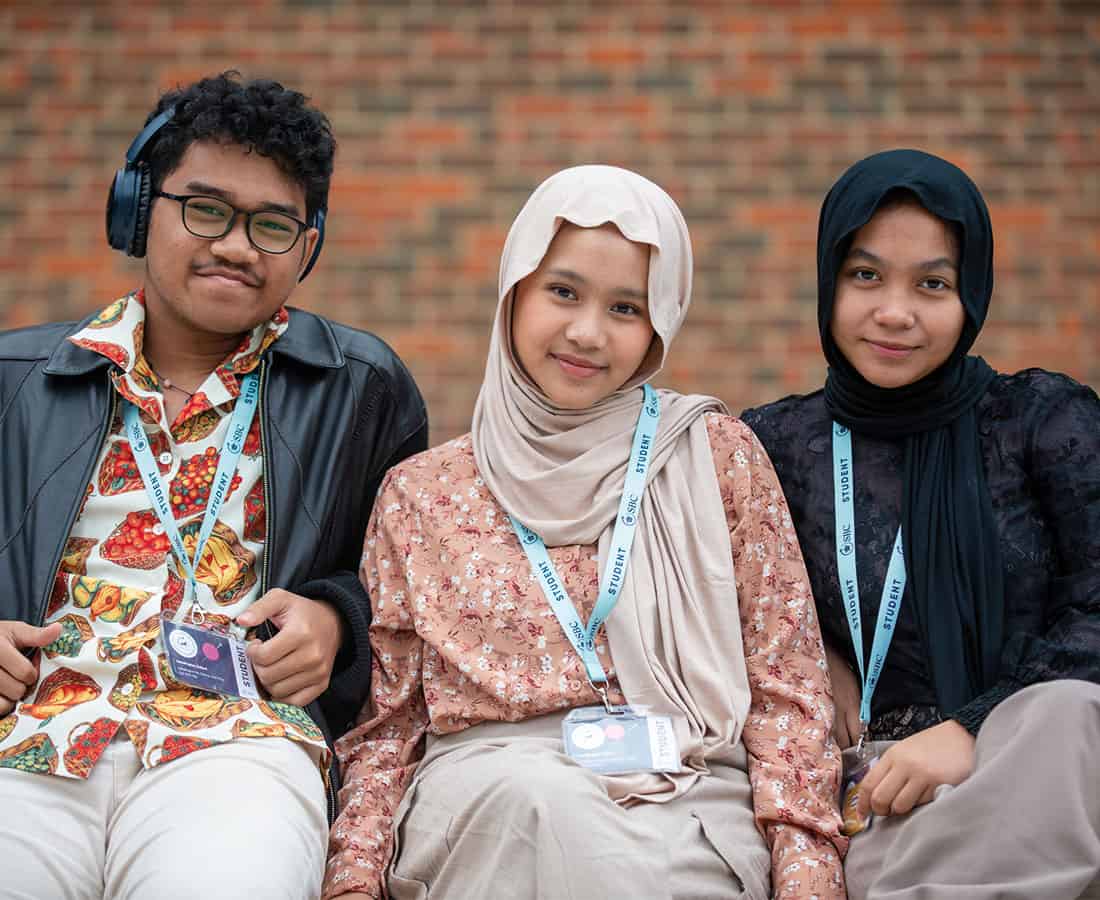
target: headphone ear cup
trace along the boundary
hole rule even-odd
[[[145,163],[140,162],[117,171],[109,193],[106,212],[106,223],[108,242],[112,248],[123,251],[131,256],[140,257],[145,255],[147,230],[151,201],[151,182],[148,167]]]
[[[134,174],[128,167],[117,170],[110,189],[106,209],[106,231],[109,245],[114,249],[128,252],[131,241],[133,221],[133,196],[134,192],[133,179]]]
[[[146,256],[148,226],[151,214],[151,179],[148,166],[143,161],[136,165],[137,198],[132,236],[128,253],[131,256],[139,258]]]

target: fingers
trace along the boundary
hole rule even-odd
[[[291,631],[282,631],[266,641],[255,640],[250,642],[247,651],[249,657],[257,671],[263,668],[268,669],[275,665],[284,658],[289,656],[299,649],[302,643],[300,636]]]
[[[0,697],[0,718],[6,717],[15,707],[15,701],[11,701],[4,697]]]
[[[869,803],[870,808],[876,815],[885,816],[892,814],[895,801],[909,780],[908,776],[901,767],[893,767],[870,794]]]
[[[859,718],[859,714],[857,709],[853,707],[846,710],[843,715],[838,718],[843,718],[846,735],[846,742],[841,744],[841,749],[846,749],[857,744],[862,728],[862,724]]]
[[[299,652],[283,658],[275,667],[256,667],[257,677],[273,699],[296,705],[304,706],[321,694],[328,686],[330,673],[327,667],[315,663],[313,657],[307,652]]]
[[[922,802],[921,798],[928,792],[926,783],[920,778],[909,778],[898,792],[891,802],[889,814],[896,815],[904,815]]]
[[[300,674],[276,684],[268,689],[272,699],[298,706],[306,706],[320,695],[328,686],[327,680],[317,680],[308,675]]]
[[[14,704],[21,700],[28,690],[28,684],[21,680],[14,678],[7,672],[0,671],[0,700]]]
[[[292,599],[296,596],[282,589],[272,589],[257,600],[247,609],[237,617],[237,622],[248,629],[272,619],[276,625],[281,625],[281,619],[286,615]]]
[[[260,645],[252,644],[248,650],[257,673],[266,687],[270,690],[272,685],[302,673],[314,679],[327,679],[330,667],[317,648],[309,645],[294,647],[291,652],[276,657],[273,663],[267,664],[259,657],[275,639]]]
[[[15,646],[8,641],[0,640],[0,675],[5,675],[23,685],[18,695],[21,696],[26,687],[33,685],[37,678],[37,671],[35,665]],[[5,692],[5,696],[13,696],[9,693]]]
[[[857,812],[862,817],[867,817],[871,810],[871,797],[892,767],[892,762],[889,758],[884,756],[876,761],[864,776],[859,786],[857,805]]]
[[[834,733],[839,747],[843,750],[853,745],[854,741],[846,717],[837,714],[834,724]]]
[[[54,623],[48,626],[38,627],[19,621],[10,622],[9,634],[15,646],[19,648],[38,648],[43,647],[53,642],[60,636],[62,628],[61,623]]]

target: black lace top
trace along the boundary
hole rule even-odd
[[[1100,401],[1095,392],[1065,376],[1032,368],[1014,375],[998,375],[977,407],[981,448],[1005,565],[1006,639],[1001,653],[1000,680],[995,686],[952,716],[975,734],[993,707],[1012,693],[1031,684],[1061,678],[1078,678],[1100,683]],[[771,457],[785,491],[808,568],[825,639],[855,667],[855,657],[839,592],[835,551],[831,426],[821,392],[791,397],[743,413],[742,418],[756,432]],[[886,570],[901,515],[902,442],[855,437],[853,441],[857,559],[865,659],[869,653]],[[872,736],[898,740],[940,720],[921,636],[917,630],[906,592],[889,653],[872,704]]]

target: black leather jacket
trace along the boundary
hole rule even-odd
[[[364,531],[384,470],[427,445],[427,411],[414,381],[394,352],[377,337],[292,308],[288,330],[267,350],[261,365],[260,406],[268,521],[260,589],[281,588],[335,604],[345,618],[347,638],[339,654],[329,688],[308,710],[330,740],[347,730],[367,698],[370,678],[370,602],[357,576]],[[64,546],[99,457],[117,401],[105,357],[64,340],[88,323],[47,324],[0,334],[0,618],[41,625]],[[335,767],[329,797],[330,818],[335,817]]]

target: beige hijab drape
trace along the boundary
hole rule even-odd
[[[541,184],[520,212],[509,233],[501,260],[498,304],[484,380],[475,409],[471,434],[479,472],[504,509],[541,535],[548,546],[598,543],[602,573],[619,503],[643,393],[639,386],[659,371],[691,301],[692,259],[688,229],[676,204],[661,188],[633,172],[609,166],[582,166],[561,171]],[[686,790],[707,768],[707,760],[726,760],[739,738],[750,702],[728,528],[703,415],[706,411],[726,411],[720,400],[662,390],[660,423],[626,581],[618,603],[605,625],[620,688],[629,701],[675,717],[685,770],[672,776],[642,774],[609,778],[609,789],[617,799],[668,800]],[[649,246],[648,305],[657,340],[637,373],[624,387],[586,410],[558,409],[524,373],[512,352],[511,321],[515,285],[537,268],[563,222],[587,228],[613,223],[626,238]]]

